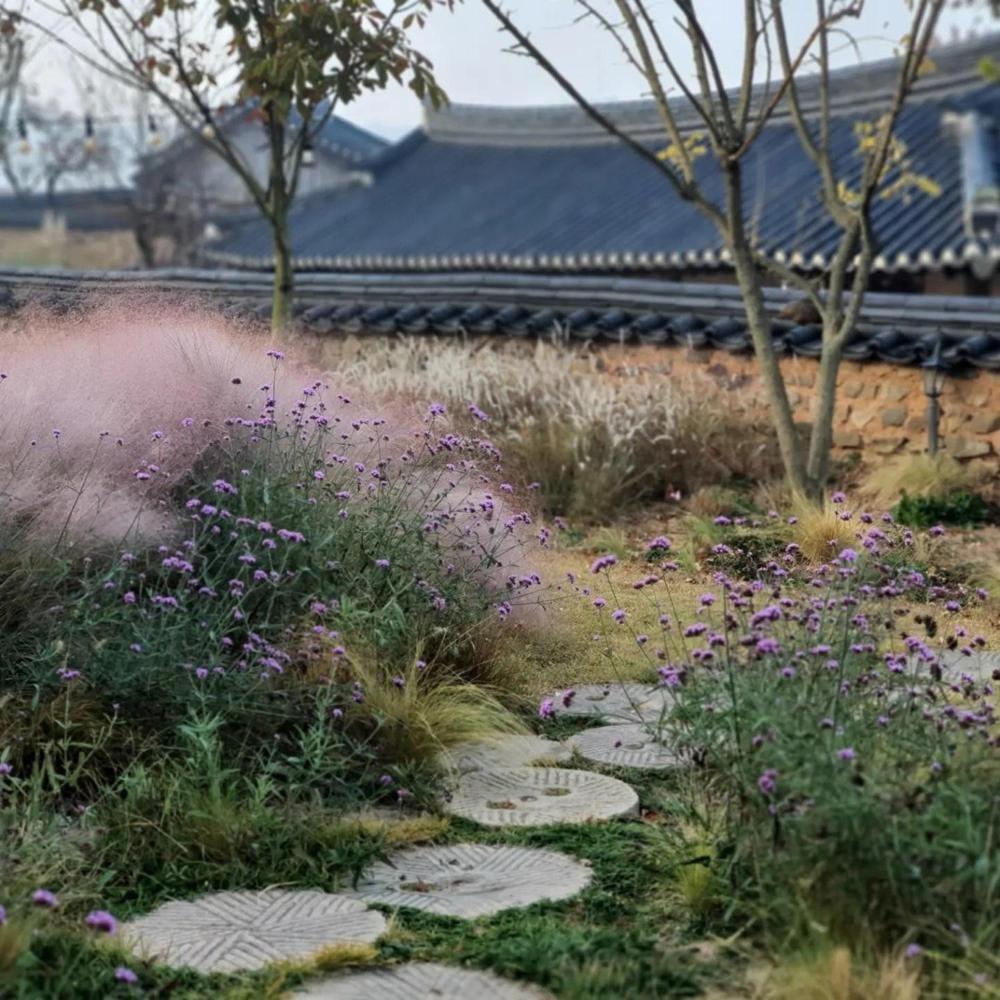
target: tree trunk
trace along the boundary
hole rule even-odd
[[[842,346],[833,342],[835,332],[824,330],[823,337],[824,348],[821,356],[814,419],[810,442],[807,466],[807,473],[813,497],[818,497],[822,493],[829,470],[829,461],[832,444],[832,429],[835,412],[837,377],[842,356]]]
[[[151,269],[155,267],[156,260],[155,247],[155,226],[145,212],[137,209],[134,214],[133,237],[140,256],[142,266],[146,269]]]
[[[281,333],[289,326],[292,316],[294,289],[294,278],[289,231],[289,218],[291,203],[288,178],[285,169],[285,126],[281,118],[271,117],[270,111],[266,125],[270,149],[268,204],[272,233],[274,265],[274,274],[271,324],[273,333]]]
[[[771,323],[765,309],[759,272],[753,259],[748,238],[744,227],[740,171],[737,163],[725,166],[728,221],[729,225],[728,242],[749,328],[787,479],[793,490],[806,495],[812,494],[792,412],[771,334]]]
[[[274,333],[282,333],[291,322],[294,297],[294,274],[291,255],[288,225],[287,208],[272,224],[272,230],[274,265],[274,273],[271,326]]]

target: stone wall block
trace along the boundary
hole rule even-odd
[[[981,414],[971,419],[968,426],[969,430],[977,434],[992,434],[1000,429],[1000,414],[993,413],[991,414]]]
[[[961,437],[957,437],[945,443],[947,452],[957,459],[969,459],[983,457],[992,453],[992,446],[989,441],[977,440]]]
[[[889,455],[894,454],[901,450],[908,440],[906,437],[898,437],[886,438],[874,438],[869,443],[870,449],[879,454],[884,455]]]
[[[881,410],[881,421],[883,427],[902,427],[906,420],[909,411],[904,407],[891,407]]]
[[[862,447],[863,441],[861,434],[856,431],[852,431],[838,428],[833,431],[832,439],[834,446],[847,449],[857,449]]]

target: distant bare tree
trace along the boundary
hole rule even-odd
[[[440,105],[445,96],[435,80],[430,61],[414,48],[409,35],[437,7],[451,8],[452,0],[141,0],[35,0],[47,19],[34,15],[23,21],[69,49],[112,78],[155,96],[183,128],[217,154],[240,178],[271,231],[274,263],[272,326],[279,330],[291,317],[294,282],[289,216],[298,185],[304,156],[336,108],[392,83],[404,83],[419,97]],[[263,184],[225,131],[226,115],[236,101],[248,107],[259,123],[269,151],[268,179]]]
[[[10,147],[17,137],[15,133],[15,113],[26,57],[26,40],[24,35],[17,30],[19,11],[12,9],[6,13],[0,8],[0,167],[13,190],[18,191],[17,180],[12,171],[10,161]]]

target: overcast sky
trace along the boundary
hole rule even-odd
[[[433,60],[439,80],[453,102],[515,105],[564,102],[566,98],[555,84],[528,59],[504,52],[510,38],[499,31],[496,20],[478,0],[464,0],[451,15],[433,16],[419,40],[421,49]],[[519,25],[529,30],[533,41],[593,100],[625,100],[645,96],[636,74],[597,25],[573,23],[580,9],[570,0],[507,0],[506,6]],[[420,106],[404,91],[397,89],[364,97],[345,112],[343,116],[392,138],[420,123]],[[869,0],[863,20],[853,27],[863,59],[888,57],[908,26],[905,0]],[[728,82],[737,82],[742,58],[742,0],[697,0]],[[958,10],[944,14],[939,35],[942,41],[989,29],[992,24],[982,11]],[[795,37],[804,37],[815,24],[815,5],[809,0],[795,0],[787,5],[789,26]],[[673,6],[668,0],[653,0],[649,9],[658,10],[660,23],[670,25]],[[846,44],[835,56],[839,65],[858,61],[859,53]],[[686,52],[686,43],[675,28],[668,34],[678,52]],[[688,68],[691,60],[678,60]]]
[[[432,59],[440,81],[453,102],[513,105],[562,102],[566,98],[530,60],[503,51],[509,40],[500,31],[490,12],[477,0],[461,0],[452,14],[441,10],[431,17],[427,28],[415,38],[416,45]],[[598,100],[633,99],[644,95],[636,74],[597,25],[573,23],[580,9],[572,0],[507,0],[506,6],[537,43],[590,98]],[[342,112],[345,118],[389,138],[396,138],[421,122],[421,107],[406,89],[395,87],[381,93],[367,95]],[[908,25],[906,0],[868,0],[864,19],[851,27],[863,59],[888,57]],[[741,0],[696,0],[725,73],[734,83],[741,64]],[[39,91],[56,98],[63,107],[81,111],[78,90],[67,81],[64,57],[51,46],[37,62]],[[975,8],[947,12],[941,22],[940,39],[944,41],[997,27],[980,9],[986,4],[973,0]],[[814,4],[808,0],[793,0],[785,6],[793,38],[804,37],[814,23]],[[671,21],[673,5],[669,0],[651,0],[650,7],[668,28],[668,39],[679,54],[687,50]],[[845,44],[834,56],[838,65],[857,61],[860,52]]]

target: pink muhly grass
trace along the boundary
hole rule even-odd
[[[19,541],[50,545],[66,540],[77,546],[121,541],[131,533],[144,542],[161,541],[185,523],[183,507],[171,501],[170,492],[213,445],[244,433],[231,426],[232,418],[256,419],[266,409],[283,429],[295,400],[316,396],[320,376],[273,351],[270,341],[193,304],[168,302],[157,296],[128,295],[83,303],[71,317],[57,317],[40,309],[28,309],[0,327],[0,356],[6,377],[0,385],[0,520],[21,525]],[[388,478],[399,474],[406,449],[421,453],[425,442],[436,454],[412,468],[405,503],[430,522],[446,525],[440,536],[459,573],[473,570],[498,591],[526,589],[534,576],[532,515],[524,511],[524,499],[505,489],[497,452],[486,440],[474,443],[475,470],[465,467],[470,452],[441,423],[441,414],[428,415],[426,401],[381,398],[333,372],[323,376],[326,411],[331,420],[329,446],[365,460],[354,494],[376,488],[379,458],[389,457]],[[478,553],[498,545],[503,558],[488,574]],[[217,486],[216,504],[238,490],[238,483]],[[343,431],[355,444],[337,446]]]
[[[0,353],[7,376],[0,388],[0,518],[30,523],[30,536],[46,543],[67,535],[74,540],[120,540],[131,528],[155,533],[164,519],[156,504],[212,441],[224,433],[224,418],[244,412],[248,403],[256,404],[255,388],[271,371],[261,343],[214,314],[194,307],[168,304],[153,297],[131,296],[81,306],[72,317],[56,317],[38,309],[24,311],[13,321],[0,325]]]

